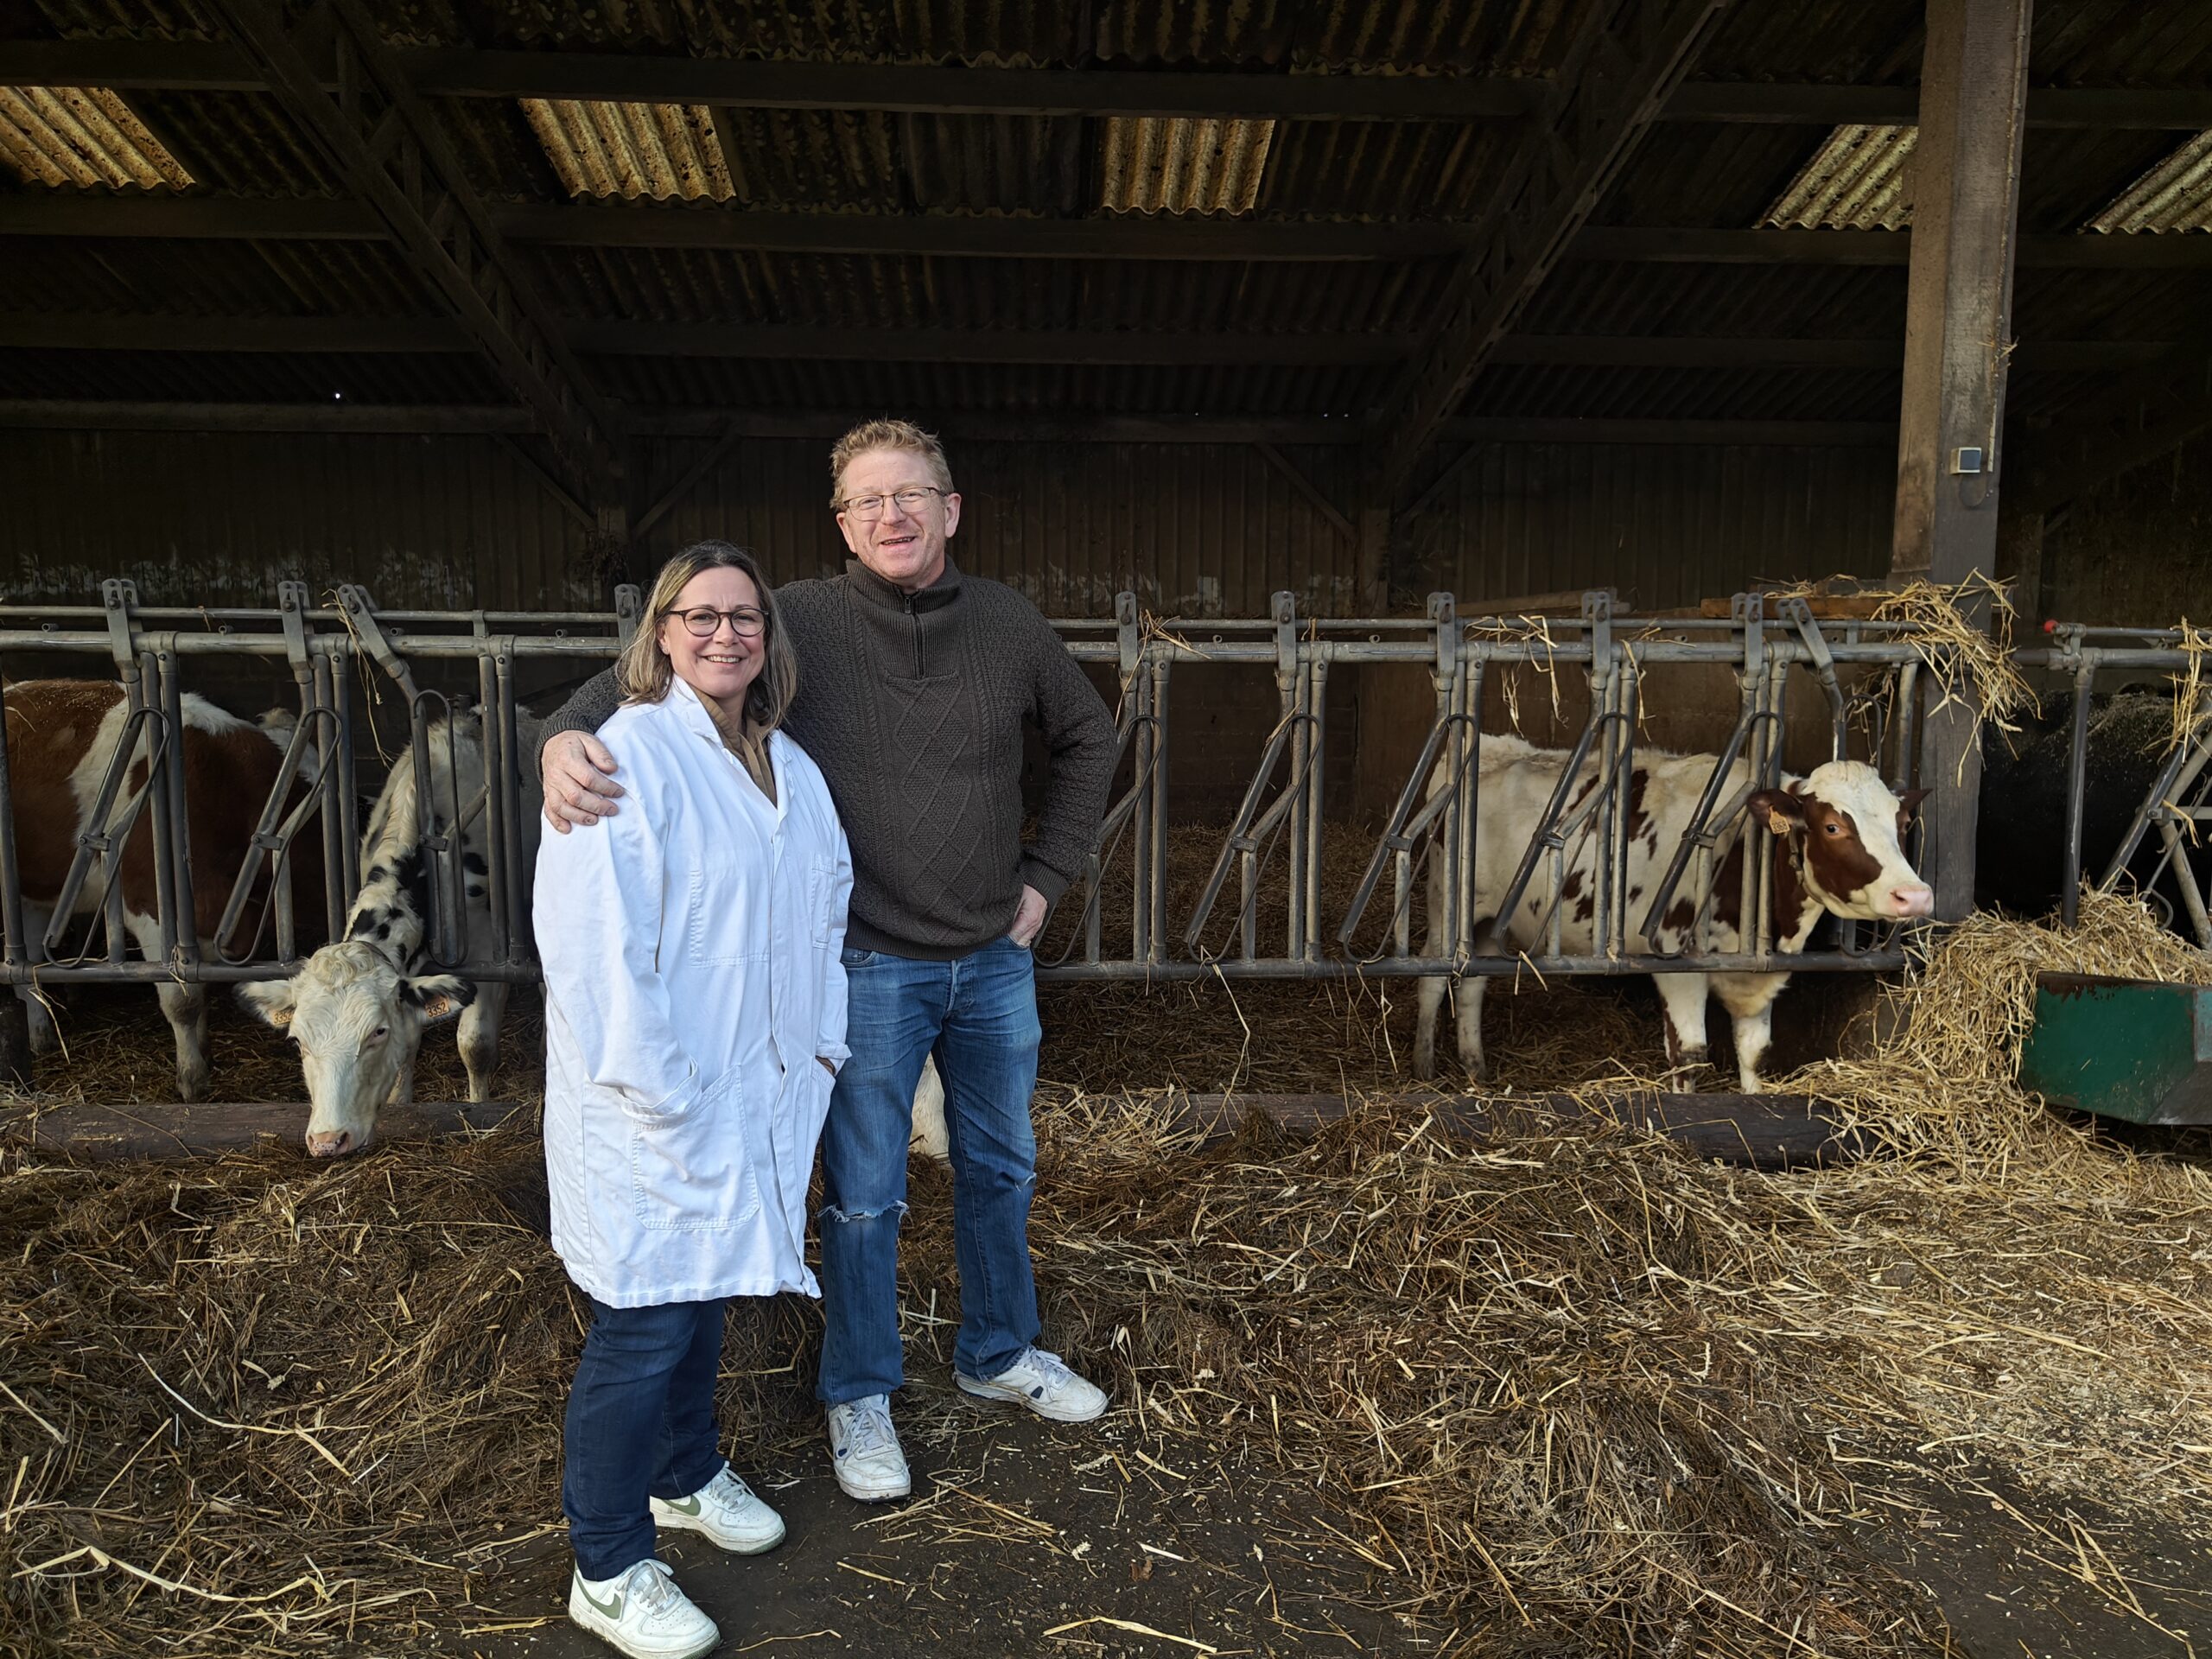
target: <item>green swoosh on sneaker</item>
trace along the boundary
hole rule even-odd
[[[608,1619],[619,1623],[623,1611],[623,1598],[619,1592],[604,1603],[597,1598],[579,1580],[577,1587],[588,1605]]]
[[[665,1507],[683,1515],[696,1517],[702,1512],[702,1505],[700,1501],[696,1496],[678,1500],[663,1500]]]

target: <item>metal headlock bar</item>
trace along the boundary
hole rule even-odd
[[[2198,947],[2212,951],[2212,915],[2190,849],[2203,846],[2205,829],[2212,824],[2212,687],[2200,691],[2187,720],[2179,723],[2183,740],[2173,746],[2136,809],[2120,846],[2094,885],[2100,891],[2113,891],[2128,879],[2130,865],[2146,836],[2156,833],[2162,852],[2147,874],[2138,873],[2136,887],[2159,910],[2171,910],[2157,884],[2171,876]],[[2175,632],[2063,625],[2051,629],[2050,648],[2017,653],[2020,665],[2070,677],[2073,695],[2069,734],[2066,830],[2062,855],[2062,920],[2070,927],[2078,918],[2082,870],[2090,716],[2098,676],[2103,672],[2120,680],[2148,671],[2181,676],[2190,666],[2186,642]]]
[[[1308,618],[1282,593],[1264,618],[1155,622],[1125,593],[1111,617],[1055,622],[1072,656],[1117,679],[1121,784],[1084,866],[1048,921],[1038,970],[1044,980],[1120,981],[1700,971],[1859,971],[1901,966],[1905,943],[1893,929],[1794,955],[1777,952],[1765,832],[1745,817],[1751,793],[1782,776],[1788,691],[1799,673],[1819,690],[1828,715],[1812,762],[1858,750],[1903,788],[1916,776],[1922,702],[1952,671],[1940,645],[1905,623],[1821,620],[1803,602],[1740,595],[1729,617],[1636,618],[1592,593],[1576,615],[1543,621],[1468,615],[1450,594],[1433,594],[1421,617]],[[425,945],[435,963],[482,980],[532,980],[524,778],[535,756],[520,752],[518,677],[525,663],[586,671],[615,654],[644,621],[634,588],[606,612],[383,611],[352,584],[319,607],[301,583],[281,583],[274,608],[147,607],[119,581],[93,606],[0,607],[0,652],[121,681],[127,702],[123,731],[59,891],[25,893],[12,805],[24,785],[0,741],[0,981],[226,982],[281,976],[344,926],[362,881],[364,803],[384,785],[384,771],[361,772],[356,676],[374,673],[401,690],[421,845],[431,896]],[[299,710],[289,729],[269,728],[283,760],[244,849],[200,855],[200,884],[227,899],[204,938],[195,919],[183,668],[200,657],[257,658],[289,666]],[[1170,680],[1181,664],[1272,677],[1278,714],[1199,890],[1175,926],[1170,880]],[[1393,664],[1429,679],[1428,722],[1341,914],[1328,914],[1327,852],[1357,830],[1326,816],[1332,675]],[[1649,898],[1630,888],[1639,734],[1666,670],[1701,665],[1733,677],[1738,704],[1682,835]],[[1504,848],[1483,844],[1485,690],[1511,674],[1562,677],[1587,687],[1588,711],[1541,813]],[[2019,659],[2071,677],[2077,701],[2063,873],[2078,887],[2087,702],[2099,671],[2178,671],[2188,660],[2178,635],[2075,629]],[[2107,883],[2145,836],[2156,836],[2201,939],[2212,931],[2183,848],[2212,814],[2212,718],[2170,758]],[[137,833],[149,842],[159,938],[132,938],[122,898],[123,849]],[[460,767],[430,740],[439,718],[478,721],[489,785],[462,798]],[[1534,895],[1540,950],[1513,952],[1485,925]],[[1564,947],[1569,873],[1587,868],[1592,909],[1587,948]],[[1740,947],[1705,950],[1724,874],[1735,880]],[[482,876],[487,936],[471,937],[467,885]],[[1478,868],[1512,871],[1499,897],[1478,890]],[[322,902],[296,910],[295,887],[319,876]],[[77,918],[90,921],[84,950],[60,948]],[[1425,882],[1432,926],[1414,925]],[[1683,939],[1661,918],[1692,915]],[[1233,877],[1234,919],[1217,924]],[[437,667],[446,690],[418,686]]]

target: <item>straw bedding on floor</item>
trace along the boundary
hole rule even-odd
[[[1984,919],[1966,925],[1901,989],[1910,1027],[1873,1058],[1823,1064],[1790,1081],[1838,1102],[1881,1152],[1847,1168],[1769,1177],[1694,1162],[1671,1146],[1573,1116],[1521,1116],[1485,1144],[1452,1142],[1418,1110],[1380,1099],[1306,1140],[1258,1123],[1208,1147],[1178,1127],[1173,1087],[1342,1088],[1358,1101],[1398,1076],[1411,991],[1287,987],[1050,995],[1035,1245],[1052,1339],[1110,1384],[1166,1464],[1179,1445],[1238,1440],[1310,1475],[1373,1561],[1367,1595],[1458,1631],[1445,1650],[1471,1653],[1940,1653],[1938,1616],[1862,1548],[1866,1523],[1912,1504],[1925,1479],[1967,1484],[1994,1466],[2033,1489],[2202,1518],[2212,1500],[2212,1180],[2201,1138],[2119,1146],[2022,1096],[2011,1082],[2033,972],[2055,968],[2206,979],[2209,963],[2120,900],[2091,899],[2079,931]],[[0,1652],[271,1654],[407,1640],[510,1619],[556,1529],[560,1406],[581,1333],[576,1304],[543,1241],[539,1149],[524,1120],[475,1141],[394,1147],[312,1166],[291,1146],[194,1166],[77,1168],[12,1156],[0,1199]],[[1593,1086],[1654,1036],[1634,997],[1604,991],[1497,1000],[1495,1049],[1528,1087]],[[783,1304],[733,1322],[724,1408],[776,1435],[810,1437],[811,1308]],[[48,1079],[100,1097],[160,1096],[167,1036],[147,1014],[104,1002]],[[945,1311],[957,1297],[941,1176],[921,1175],[905,1255],[910,1300]],[[215,1058],[226,1095],[298,1089],[274,1035],[226,1021]],[[2093,1530],[2052,1558],[2114,1599],[2131,1592],[2097,1561]],[[521,1019],[503,1083],[526,1090],[535,1034]],[[436,1044],[423,1092],[452,1094],[458,1070]]]

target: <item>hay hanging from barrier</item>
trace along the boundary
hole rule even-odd
[[[2212,686],[2208,686],[2205,668],[2208,655],[2212,655],[2212,629],[2194,627],[2184,616],[2178,620],[2179,645],[2187,658],[2186,668],[2174,677],[2173,726],[2168,746],[2169,753],[2190,744],[2208,723],[2212,723]]]
[[[2018,613],[2006,587],[1977,573],[1953,587],[1916,580],[1883,597],[1875,610],[1875,620],[1910,623],[1915,649],[1942,689],[1941,709],[1956,700],[1959,684],[1970,689],[1980,717],[2004,731],[2017,730],[2012,716],[2034,704],[2034,692],[2013,660],[2012,637]],[[1986,629],[1969,620],[1969,611],[1986,606],[1990,620]]]

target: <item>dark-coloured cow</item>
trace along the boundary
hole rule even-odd
[[[509,987],[504,982],[429,969],[428,919],[432,913],[432,874],[422,841],[418,791],[412,756],[406,755],[390,773],[364,832],[360,889],[342,939],[316,952],[293,978],[242,984],[238,991],[244,1006],[291,1035],[300,1051],[311,1103],[306,1144],[315,1156],[340,1156],[370,1143],[381,1106],[411,1102],[416,1056],[425,1027],[460,1014],[459,1043],[473,1102],[488,1099]],[[448,835],[485,785],[486,761],[480,721],[467,714],[433,725],[429,734],[432,823],[437,836]],[[485,844],[490,815],[480,809],[462,828],[463,916],[472,962],[484,962],[493,937]],[[519,783],[524,863],[515,878],[528,891],[538,836],[539,791],[535,768],[525,768]],[[520,718],[520,753],[536,752],[537,721]]]
[[[46,679],[10,684],[4,694],[14,823],[29,932],[42,934],[59,900],[81,835],[89,829],[104,780],[123,741],[129,709],[124,687],[113,682]],[[281,710],[251,721],[231,715],[194,694],[182,696],[182,760],[195,931],[206,955],[251,842],[262,809],[278,783],[296,719]],[[120,884],[124,924],[141,954],[151,962],[162,957],[150,812],[142,811],[121,851]],[[164,980],[156,988],[175,1037],[178,1093],[188,1103],[203,1097],[208,1080],[204,986]],[[307,944],[323,935],[324,890],[319,855],[292,860],[294,911]],[[147,783],[147,743],[142,734],[108,823],[116,826]],[[50,1015],[39,998],[30,997],[34,1047],[46,1051],[58,1040]],[[97,866],[73,906],[79,917],[97,915],[106,893]],[[266,896],[265,877],[252,895],[257,905]]]
[[[2069,692],[2047,694],[2034,708],[2015,716],[2012,729],[1992,728],[1985,737],[1975,866],[1977,905],[2025,917],[2040,917],[2058,907],[2063,896],[2063,863],[2072,736],[2073,699]],[[2093,699],[2086,727],[2082,877],[2093,883],[2101,880],[2173,752],[2173,692],[2163,688],[2125,690]],[[2186,904],[2159,836],[2154,828],[2143,835],[2126,868],[2126,882],[2142,893],[2167,925],[2186,930]],[[2212,885],[2212,845],[2184,841],[2179,855],[2188,860],[2200,890]]]
[[[1910,814],[1925,791],[1899,798],[1869,765],[1839,760],[1750,797],[1750,832],[1771,834],[1772,912],[1777,952],[1799,953],[1823,914],[1872,923],[1928,916],[1933,896],[1902,851]],[[1628,933],[1624,951],[1736,953],[1745,948],[1740,909],[1745,836],[1735,841],[1715,883],[1714,903],[1701,928],[1688,893],[1676,898],[1649,937],[1642,932],[1648,901],[1675,855],[1718,757],[1638,752],[1626,788]],[[1571,756],[1565,751],[1537,748],[1514,736],[1482,739],[1473,918],[1478,956],[1544,950],[1548,883],[1540,874],[1510,918],[1496,912]],[[1665,1013],[1669,1067],[1678,1071],[1706,1063],[1707,995],[1717,995],[1732,1017],[1741,1087],[1757,1091],[1759,1064],[1771,1039],[1771,1006],[1789,976],[1785,973],[1656,974]],[[1561,946],[1570,956],[1595,950],[1594,830],[1567,847],[1561,884]],[[1459,1056],[1472,1077],[1486,1077],[1480,1021],[1484,979],[1455,981]],[[1447,981],[1421,981],[1414,1069],[1423,1078],[1433,1076],[1436,1020]],[[1441,854],[1431,855],[1427,952],[1444,955]],[[1589,760],[1570,801],[1584,802],[1598,781],[1595,759]],[[1723,798],[1749,782],[1748,766],[1738,764]]]

